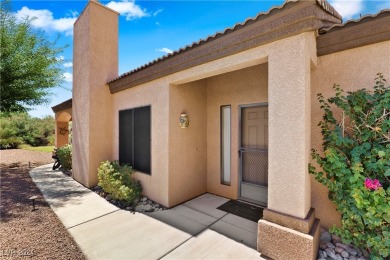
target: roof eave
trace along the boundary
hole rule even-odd
[[[247,20],[242,24],[237,24],[232,28],[226,29],[223,33],[219,33],[177,51],[172,54],[159,59],[132,71],[124,74],[113,80],[107,83],[112,94],[171,74],[191,67],[199,65],[243,51],[304,32],[311,31],[341,23],[342,19],[338,18],[336,13],[331,13],[331,8],[327,11],[317,0],[310,2],[306,1],[288,2],[281,6],[272,9],[266,13],[259,14],[256,18]]]
[[[52,107],[53,112],[55,113],[66,110],[67,109],[72,108],[72,99],[73,98],[69,99],[63,102]]]

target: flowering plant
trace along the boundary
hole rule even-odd
[[[364,182],[365,187],[370,190],[376,190],[381,187],[382,187],[382,186],[379,181],[380,180],[374,179],[376,180],[369,179],[371,178],[366,178],[366,180]]]
[[[339,86],[334,85],[335,97],[326,99],[318,93],[318,99],[324,112],[323,119],[319,124],[323,137],[323,154],[312,149],[312,157],[318,165],[309,164],[309,172],[315,175],[316,180],[325,185],[329,191],[329,197],[336,205],[337,210],[341,213],[341,227],[331,227],[331,231],[342,238],[344,242],[352,243],[361,248],[367,249],[370,253],[372,259],[382,259],[390,256],[390,88],[381,74],[379,74],[372,92],[364,89],[345,94]],[[342,116],[333,116],[336,111]]]

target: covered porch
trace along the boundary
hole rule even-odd
[[[53,107],[52,108],[52,109],[55,114],[55,147],[58,148],[71,143],[71,135],[72,113],[72,99],[63,102]]]
[[[169,142],[168,195],[169,207],[174,206],[206,192],[233,199],[239,199],[265,206],[264,217],[258,222],[258,250],[266,255],[276,257],[274,248],[285,247],[303,246],[308,250],[296,256],[311,259],[317,253],[319,234],[319,223],[311,206],[311,187],[308,166],[310,159],[311,109],[310,73],[316,66],[315,33],[304,33],[242,52],[177,73],[170,76],[169,93],[169,113],[168,138]],[[189,124],[185,129],[179,127],[179,116],[183,113],[188,116]],[[249,124],[252,117],[257,124]],[[288,236],[292,244],[285,243]],[[245,171],[249,172],[249,176],[245,176]],[[290,252],[287,248],[282,252]]]

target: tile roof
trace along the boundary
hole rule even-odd
[[[375,14],[371,14],[365,15],[361,17],[358,19],[352,19],[345,22],[346,23],[332,25],[332,26],[328,28],[324,28],[319,31],[320,34],[323,34],[341,29],[351,26],[353,26],[359,23],[363,22],[367,22],[380,17],[390,15],[390,9],[384,9],[379,12]]]
[[[52,107],[53,112],[57,112],[71,108],[72,108],[72,99],[73,98],[69,99],[63,102]]]
[[[247,19],[241,23],[237,23],[232,27],[227,28],[222,32],[218,32],[206,38],[193,43],[171,53],[163,56],[152,61],[144,65],[134,69],[119,76],[107,82],[110,83],[125,77],[139,71],[149,67],[157,63],[161,62],[179,54],[183,53],[197,47],[212,41],[230,33],[253,23],[257,21],[265,18],[269,15],[284,9],[284,8],[302,0],[294,0],[292,1],[286,1],[283,5],[275,7],[266,12],[260,12],[256,17]],[[342,20],[341,15],[325,0],[314,0],[322,9],[338,19]]]

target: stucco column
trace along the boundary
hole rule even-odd
[[[89,1],[87,5],[75,23],[74,27],[73,72],[73,104],[72,108],[73,136],[72,140],[73,148],[73,157],[72,159],[73,175],[75,179],[87,187],[91,187],[97,185],[97,169],[101,161],[106,160],[112,160],[113,125],[112,102],[112,98],[106,83],[118,75],[118,13],[95,1]]]
[[[310,195],[310,180],[308,172],[308,166],[310,151],[310,124],[311,120],[310,97],[310,84],[311,48],[315,48],[314,33],[305,33],[288,39],[274,49],[269,58],[269,175],[268,198],[268,208],[283,213],[296,217],[305,218],[311,207]]]
[[[264,210],[263,218],[258,222],[258,250],[265,255],[273,259],[315,259],[317,253],[319,240],[319,220],[315,218],[314,209],[311,209],[311,200],[310,177],[308,171],[308,166],[310,155],[310,138],[311,106],[310,77],[311,65],[316,63],[316,45],[314,32],[308,32],[288,38],[276,43],[268,58],[269,82],[268,88],[269,102],[269,161],[268,192],[268,208]]]

